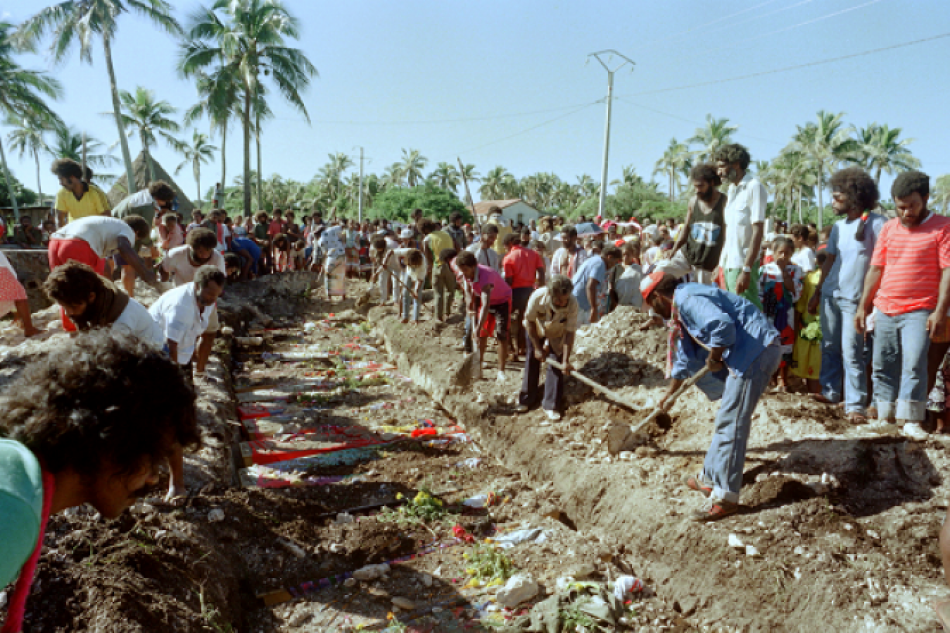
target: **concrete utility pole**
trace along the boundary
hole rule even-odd
[[[606,99],[606,123],[601,183],[598,214],[603,218],[605,210],[608,170],[608,162],[612,105],[612,98],[614,73],[630,63],[632,73],[635,62],[613,49],[608,49],[603,51],[588,54],[588,63],[592,56],[597,60],[608,73],[608,89]],[[620,63],[612,68],[608,64],[612,63],[614,55],[620,58]],[[607,56],[607,62],[600,56]]]
[[[360,148],[360,164],[358,190],[358,220],[361,226],[362,225],[363,211],[363,198],[362,194],[363,174],[363,168],[364,150],[362,146]]]

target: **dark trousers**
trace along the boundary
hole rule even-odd
[[[541,362],[535,359],[533,341],[528,335],[522,386],[519,396],[519,404],[531,407],[535,406],[538,401],[539,382]],[[548,364],[545,377],[542,405],[543,409],[553,411],[559,411],[563,402],[564,378],[561,371]],[[561,355],[555,353],[552,348],[547,357],[552,358],[560,363],[562,359]],[[546,339],[541,339],[542,345]]]

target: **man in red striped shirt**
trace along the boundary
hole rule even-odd
[[[898,216],[884,225],[878,238],[864,286],[863,295],[855,317],[855,326],[858,332],[865,331],[865,318],[873,303],[875,318],[873,365],[874,398],[879,419],[889,424],[902,423],[904,434],[915,439],[924,439],[926,435],[919,423],[924,419],[927,394],[927,358],[931,339],[941,333],[950,303],[950,218],[936,215],[928,210],[929,176],[917,170],[899,174],[891,188]]]

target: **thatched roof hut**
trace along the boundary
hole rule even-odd
[[[178,196],[178,212],[189,218],[194,209],[193,204],[183,190],[163,168],[153,155],[152,160],[156,180],[164,180],[175,190]],[[150,182],[148,166],[144,152],[140,152],[133,163],[133,172],[136,180],[135,187],[131,190],[131,194],[146,188]],[[126,175],[123,170],[122,176],[114,184],[107,194],[112,206],[116,205],[129,195]]]

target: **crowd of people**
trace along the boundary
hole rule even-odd
[[[711,164],[696,165],[689,176],[694,190],[683,222],[665,222],[546,217],[523,224],[506,220],[497,206],[475,227],[456,212],[444,224],[415,209],[409,222],[324,220],[319,212],[298,220],[293,210],[260,211],[252,218],[231,218],[224,210],[195,211],[189,223],[175,210],[176,193],[160,180],[113,207],[76,161],[58,160],[52,166],[61,183],[53,217],[36,230],[24,216],[12,238],[21,247],[46,246],[51,271],[42,289],[60,306],[63,325],[74,337],[6,390],[0,447],[0,534],[11,535],[0,559],[0,585],[21,573],[10,612],[19,618],[49,514],[80,503],[91,502],[104,516],[114,516],[154,483],[157,464],[167,462],[172,473],[165,500],[171,504],[185,495],[182,451],[197,442],[192,379],[204,372],[219,325],[216,306],[227,281],[292,271],[320,271],[328,300],[346,298],[347,278],[363,277],[378,284],[381,305],[394,305],[403,323],[419,323],[424,289],[432,287],[434,319],[445,321],[458,312],[465,318],[459,349],[484,357],[491,338],[496,341],[498,381],[504,381],[508,360],[524,358],[518,413],[540,406],[550,420],[560,419],[576,332],[624,305],[650,314],[642,327],[670,328],[669,389],[659,406],[666,409],[678,387],[690,376],[711,400],[722,400],[703,469],[684,483],[706,498],[693,515],[699,521],[719,520],[737,511],[752,414],[765,391],[800,391],[820,402],[841,407],[846,419],[923,440],[929,393],[938,433],[950,427],[950,367],[944,359],[950,346],[950,220],[928,210],[929,178],[918,170],[901,173],[890,188],[897,215],[891,220],[881,208],[877,183],[861,168],[840,169],[829,181],[837,222],[821,231],[811,224],[766,226],[767,190],[748,170],[752,158],[742,145],[720,147]],[[35,335],[25,291],[0,249],[0,313],[15,312],[27,336]],[[160,296],[148,310],[134,298],[136,278],[158,289]],[[541,365],[548,364],[542,391]]]

